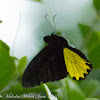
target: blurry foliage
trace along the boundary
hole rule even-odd
[[[93,3],[96,9],[96,10],[100,10],[100,0],[94,0]]]
[[[40,2],[41,4],[42,0],[31,0],[29,1],[33,1]]]
[[[90,60],[93,64],[95,69],[96,68],[100,68],[100,32],[93,32],[91,37],[90,40],[87,45],[88,47],[88,55],[90,59]],[[92,41],[92,42],[91,43],[91,41]]]
[[[33,1],[41,2],[43,0],[35,0]]]
[[[100,31],[98,31],[94,30],[94,25],[95,27],[97,23],[100,19],[100,17],[99,15],[99,19],[94,19],[94,21],[93,25],[90,26],[82,24],[83,23],[78,24],[80,30],[84,41],[81,49],[83,48],[87,49],[87,53],[90,61],[91,61],[93,65],[93,69],[90,73],[86,78],[85,80],[77,81],[74,80],[69,77],[69,76],[66,78],[56,82],[50,82],[46,83],[53,95],[59,99],[57,100],[100,100]],[[31,93],[31,95],[36,96],[39,94],[42,95],[46,95],[47,97],[45,89],[43,85],[37,86],[39,87],[29,88],[23,88],[22,85],[21,79],[26,66],[27,60],[26,56],[21,58],[22,59],[18,59],[14,57],[10,56],[9,51],[10,49],[7,44],[0,40],[0,92],[1,90],[0,94],[5,95],[5,93],[11,94],[9,93],[11,93],[14,95],[22,95],[27,94],[27,95]],[[94,0],[93,2],[94,6],[97,11],[96,13],[98,17],[98,13],[100,10],[100,0]],[[41,100],[51,100],[52,99],[47,98],[38,99]],[[41,0],[32,0],[35,1],[41,2]],[[61,31],[56,34],[61,35]],[[37,99],[33,99],[31,100],[35,100]],[[25,100],[23,99],[22,99],[20,100]],[[53,98],[52,100],[55,100]],[[1,20],[0,23],[2,22]],[[17,100],[19,100],[18,98]],[[27,100],[29,100],[28,98]]]
[[[19,60],[18,66],[17,64],[18,69],[18,73],[19,71],[22,75],[23,74],[25,67],[27,63],[27,58],[25,57],[27,56],[23,57]]]
[[[15,71],[15,65],[13,57],[12,58],[9,54],[9,47],[2,41],[0,41],[0,80],[3,80],[1,81],[0,82],[0,90],[1,90],[8,84],[12,77]]]
[[[2,23],[2,20],[0,20],[0,23]]]
[[[89,26],[81,24],[79,24],[79,27],[81,32],[83,36],[83,38],[86,38],[87,36],[88,31],[89,33],[90,27]]]

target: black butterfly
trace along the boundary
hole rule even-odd
[[[86,57],[82,52],[75,48],[71,48],[73,47],[69,46],[68,41],[64,38],[60,36],[58,36],[53,33],[52,32],[51,36],[45,36],[44,39],[45,42],[49,44],[39,52],[33,59],[29,64],[26,69],[23,75],[22,80],[22,86],[25,87],[32,87],[40,85],[42,83],[44,83],[52,81],[56,81],[64,78],[68,76],[66,75],[69,74],[71,78],[75,79],[76,80],[84,79],[87,74],[89,74],[90,70],[91,70],[92,66],[91,62],[88,61]]]

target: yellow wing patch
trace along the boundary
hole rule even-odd
[[[88,74],[88,71],[86,70],[91,70],[91,68],[86,64],[90,64],[92,63],[88,62],[82,58],[76,53],[72,51],[67,48],[64,48],[63,52],[64,56],[64,58],[66,66],[67,71],[72,79],[73,78],[75,77],[77,81],[78,80],[80,79],[78,78],[84,78],[82,79],[86,78],[84,76],[84,74]]]

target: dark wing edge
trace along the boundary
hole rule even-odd
[[[67,72],[64,60],[63,53],[63,49],[58,49],[58,47],[56,47],[52,44],[48,45],[39,52],[33,59],[29,64],[25,70],[25,71],[22,78],[22,86],[27,88],[28,87],[32,87],[40,85],[41,83],[45,83],[47,82],[59,80],[67,76]]]

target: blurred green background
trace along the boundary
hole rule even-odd
[[[15,30],[17,30],[17,32],[13,31],[10,32],[15,32],[14,35],[10,34],[6,32],[5,36],[0,41],[0,99],[4,100],[5,99],[9,100],[12,98],[18,100],[30,100],[28,99],[37,100],[35,99],[42,100],[100,100],[100,0],[79,0],[57,0],[29,0],[20,3],[22,3],[23,4],[19,7],[23,6],[22,8],[18,9],[18,18]],[[65,37],[69,41],[71,45],[82,51],[92,63],[93,64],[93,68],[89,75],[87,76],[85,80],[77,81],[74,80],[69,77],[63,79],[59,81],[45,83],[48,87],[47,89],[45,85],[40,86],[32,88],[23,88],[22,85],[21,79],[24,71],[27,65],[36,54],[43,48],[45,43],[44,44],[43,37],[46,35],[50,35],[53,31],[53,30],[45,20],[45,15],[48,14],[47,18],[54,28],[52,17],[53,18],[54,15],[58,15],[55,18],[57,32],[59,32],[59,35]],[[5,26],[6,20],[0,17],[0,25],[4,25],[4,28]],[[6,30],[6,27],[2,32],[0,31],[0,34],[4,31]],[[0,30],[1,30],[2,30],[2,26],[0,26]],[[13,6],[11,6],[11,9],[13,9]],[[12,28],[8,30],[12,30],[14,28]],[[0,35],[1,36],[1,37],[4,35]],[[8,23],[10,23],[9,20]],[[10,1],[12,4],[11,0]],[[13,2],[16,4],[14,1]]]

